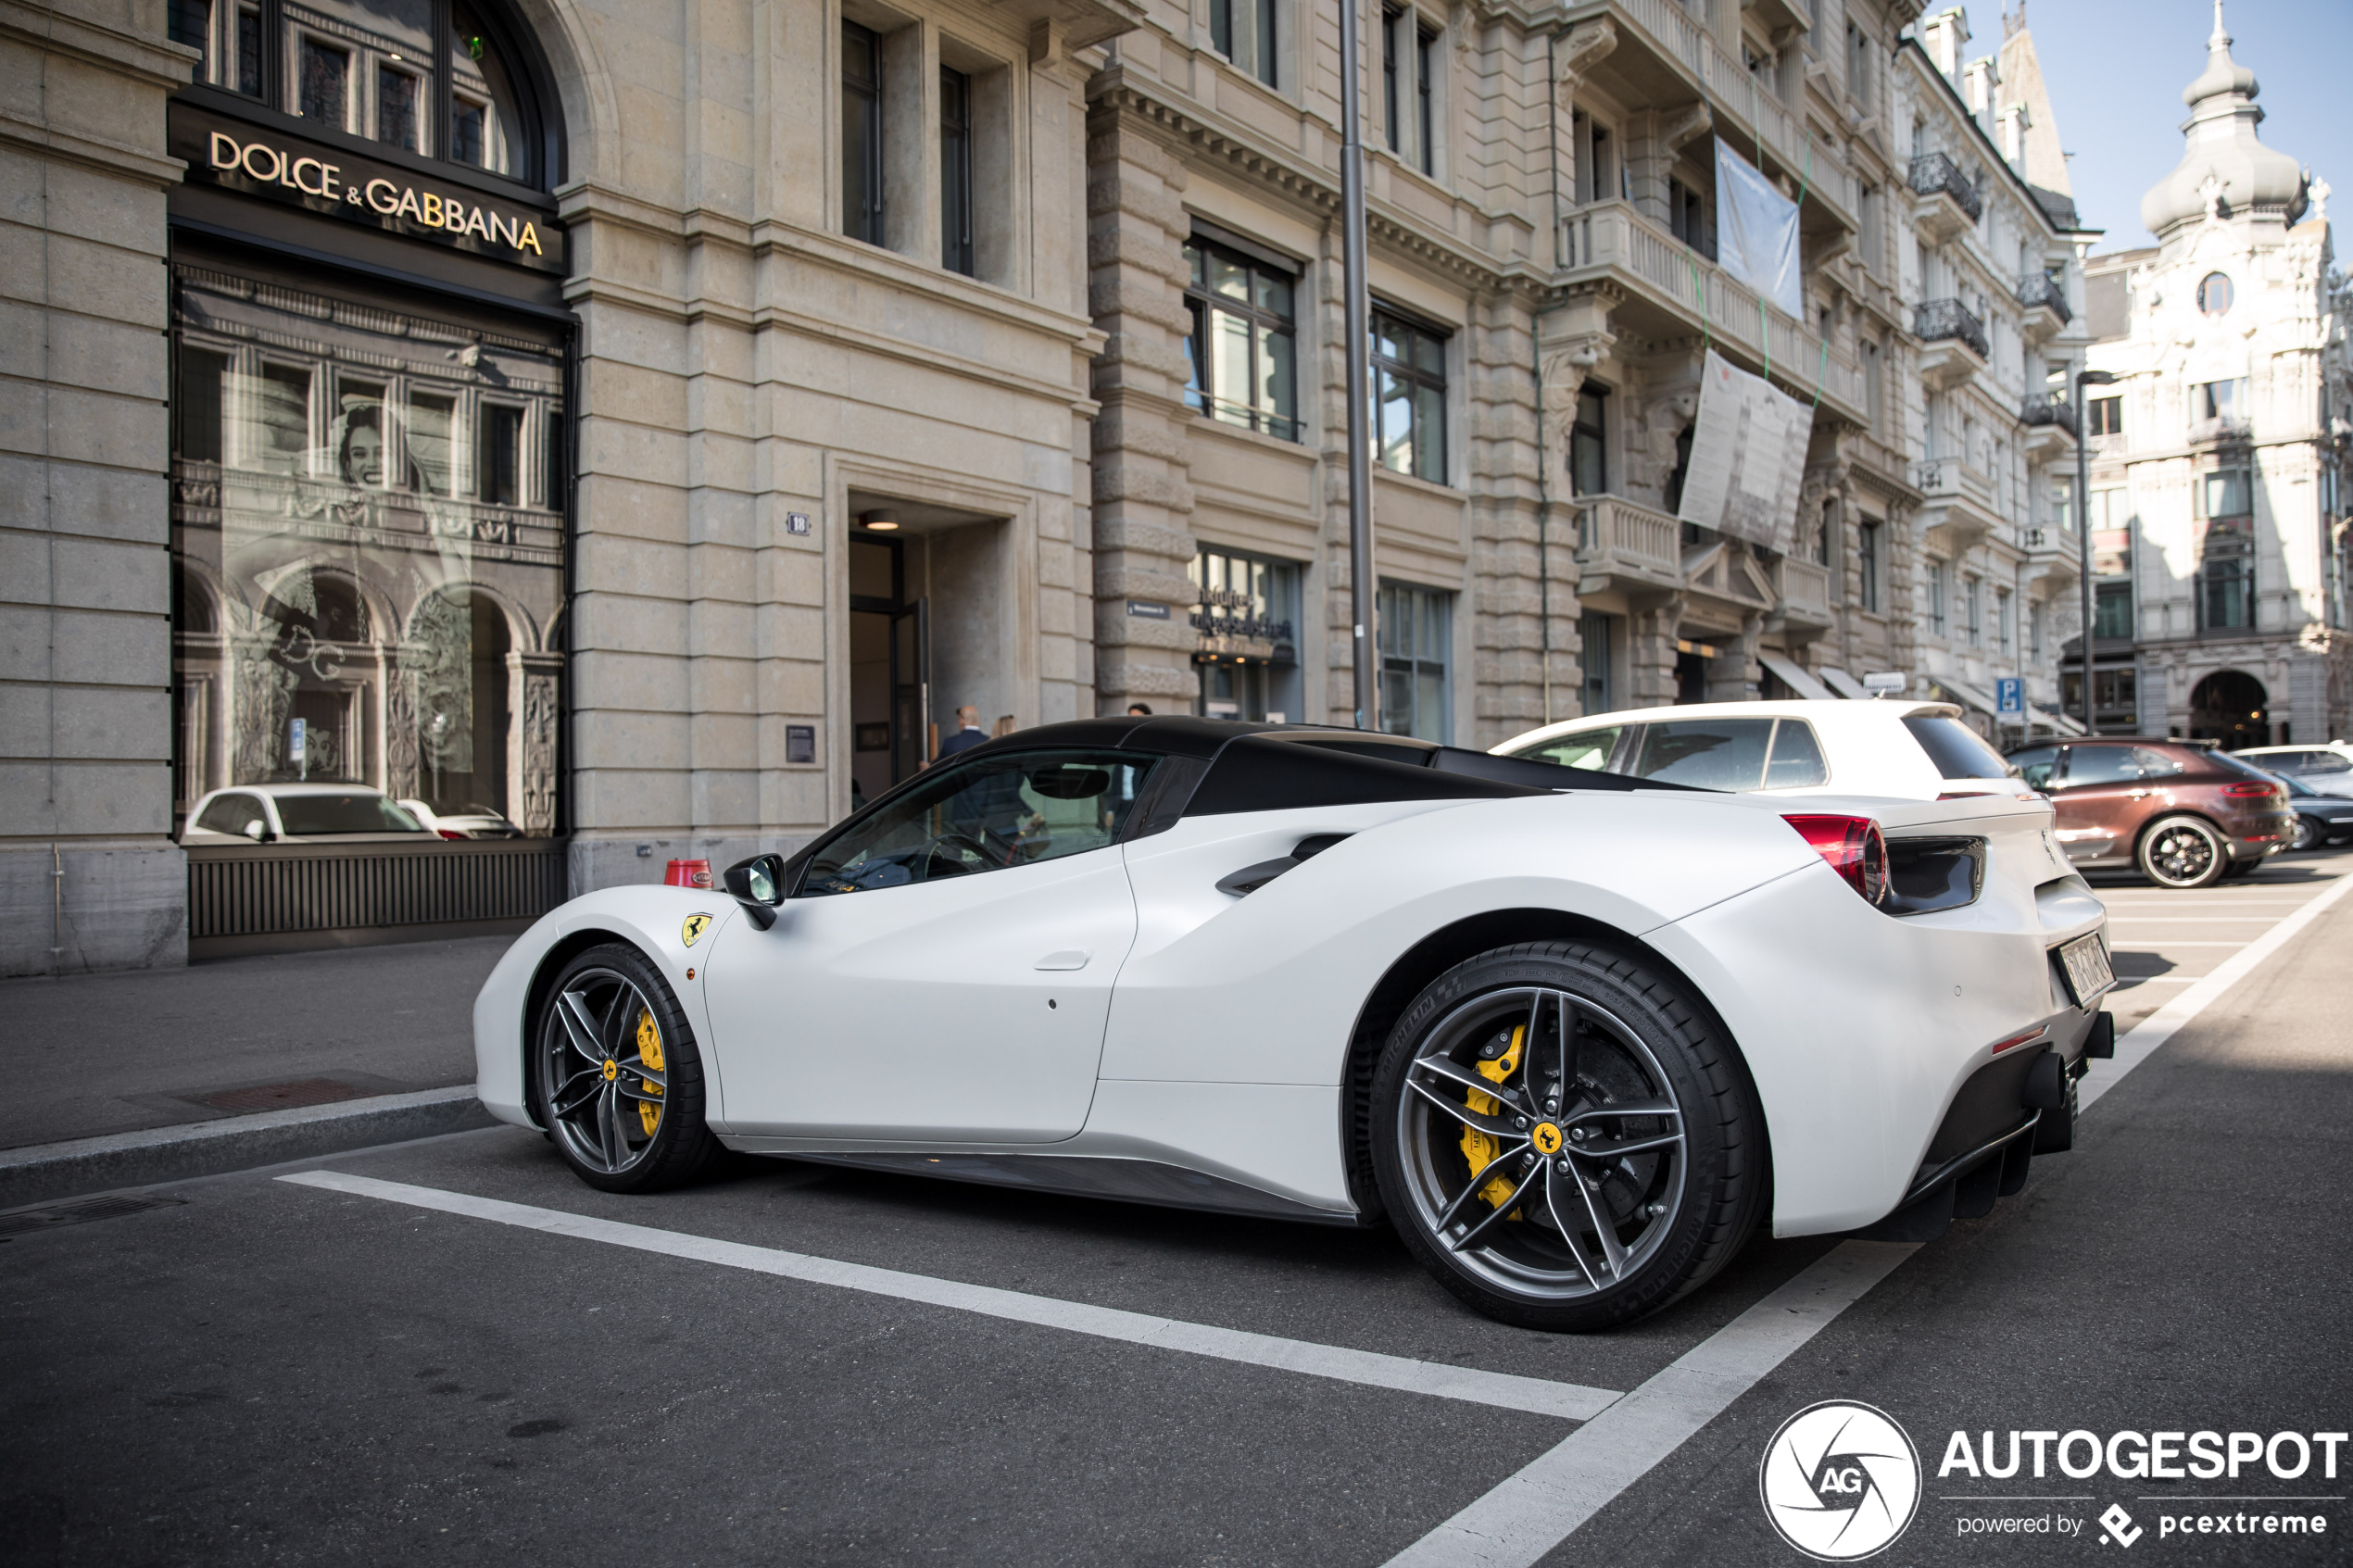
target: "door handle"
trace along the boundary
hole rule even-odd
[[[1033,968],[1038,971],[1068,972],[1081,970],[1086,967],[1091,957],[1091,952],[1083,950],[1063,950],[1048,954],[1037,961]]]
[[[2144,789],[2128,792],[2127,798],[2133,799],[2139,799],[2146,797],[2157,792]]]

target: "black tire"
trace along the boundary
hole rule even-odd
[[[2252,876],[2264,863],[2263,859],[2259,857],[2233,861],[2223,874],[2225,880],[2244,879]]]
[[[673,994],[657,968],[631,945],[611,942],[578,953],[560,972],[532,1022],[529,1060],[532,1109],[567,1164],[586,1185],[613,1193],[650,1193],[681,1185],[709,1173],[726,1153],[704,1120],[704,1085],[698,1049]]]
[[[2208,886],[2225,875],[2231,864],[2227,845],[2217,828],[2200,817],[2178,815],[2159,819],[2144,833],[2136,850],[2136,862],[2145,878],[2160,886],[2180,891]]]
[[[1430,984],[1400,1018],[1384,1047],[1372,1084],[1372,1157],[1385,1210],[1407,1248],[1445,1287],[1478,1311],[1504,1323],[1545,1331],[1599,1331],[1638,1320],[1696,1287],[1730,1261],[1758,1225],[1770,1177],[1763,1118],[1744,1064],[1706,1010],[1679,983],[1643,959],[1591,943],[1548,942],[1491,950],[1457,964]],[[1560,1078],[1564,1049],[1571,1090],[1545,1098]],[[1652,1112],[1610,1112],[1611,1104],[1652,1107]],[[1500,1132],[1492,1137],[1469,1123],[1475,1116]],[[1494,1081],[1494,1097],[1467,1085]],[[1474,1110],[1475,1094],[1494,1110]]]
[[[2313,817],[2299,813],[2296,817],[2293,837],[2288,848],[2292,851],[2309,851],[2322,847],[2326,838],[2326,830],[2323,824]]]

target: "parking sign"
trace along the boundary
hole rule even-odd
[[[2005,717],[2015,717],[2023,713],[2022,679],[2016,677],[2003,677],[1996,680],[1996,703],[1998,713]]]

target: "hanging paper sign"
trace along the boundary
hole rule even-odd
[[[1811,433],[1811,411],[1762,379],[1735,369],[1711,349],[1707,352],[1692,448],[1678,520],[1719,532],[1781,553],[1792,552],[1799,495]]]

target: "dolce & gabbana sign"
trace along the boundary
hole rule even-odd
[[[531,208],[443,180],[206,112],[183,102],[170,107],[170,150],[188,164],[188,178],[419,240],[544,271],[565,272],[562,232],[546,208]]]

